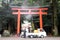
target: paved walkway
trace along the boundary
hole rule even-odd
[[[60,40],[60,37],[52,37],[40,38],[26,38],[14,37],[1,37],[0,40]]]

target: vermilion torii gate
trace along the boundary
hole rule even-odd
[[[39,15],[39,19],[40,19],[40,30],[42,30],[43,29],[43,21],[42,21],[42,15],[47,15],[47,12],[44,11],[44,10],[48,10],[48,8],[34,8],[34,9],[28,9],[28,8],[12,8],[12,10],[18,11],[17,12],[13,12],[12,14],[17,14],[18,15],[18,18],[17,18],[17,34],[20,34],[20,29],[22,29],[20,28],[20,14],[38,14]],[[38,12],[34,12],[33,10],[38,10]],[[23,12],[24,10],[26,10],[26,12]],[[22,10],[23,10],[23,11]],[[28,11],[27,11],[28,10]]]

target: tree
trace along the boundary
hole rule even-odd
[[[58,30],[57,26],[58,22],[57,20],[57,16],[58,10],[57,12],[58,8],[57,10],[58,5],[58,1],[56,0],[52,0],[52,4],[51,5],[53,8],[53,12],[54,16],[53,14],[54,22],[54,28],[53,32],[54,30],[54,35],[57,36],[58,34]]]
[[[0,19],[1,23],[0,21],[0,27],[4,28],[2,29],[7,29],[10,31],[12,30],[10,28],[12,27],[13,29],[14,25],[14,21],[15,23],[14,16],[13,14],[12,16],[12,11],[9,5],[9,3],[4,3],[4,0],[2,2],[2,7],[0,9]],[[9,28],[10,29],[8,29],[8,28]]]

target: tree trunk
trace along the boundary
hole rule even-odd
[[[58,4],[57,6],[57,0],[52,0],[53,11],[54,15],[53,14],[54,22],[54,35],[57,36],[58,35],[58,31],[57,24],[58,24],[57,19],[57,15],[58,11],[57,13],[57,8]]]

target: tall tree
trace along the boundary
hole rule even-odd
[[[9,29],[7,30],[11,31],[11,27],[13,27],[14,23],[14,16],[12,15],[12,11],[9,5],[9,2],[5,0],[3,0],[2,3],[2,7],[0,9],[0,15],[1,15],[3,19],[1,19],[1,22],[3,23],[1,23],[4,29]],[[12,24],[13,24],[13,25],[12,26]]]
[[[53,8],[53,12],[54,16],[53,14],[54,24],[54,35],[57,36],[58,34],[58,28],[57,27],[58,23],[57,18],[58,8],[57,10],[58,5],[58,1],[56,0],[52,0],[52,4],[51,4]]]

